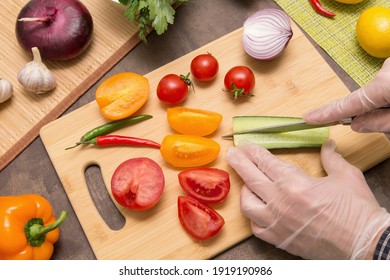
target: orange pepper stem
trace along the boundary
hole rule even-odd
[[[45,242],[46,234],[51,231],[59,227],[65,221],[67,217],[67,213],[66,211],[62,211],[58,219],[53,223],[49,225],[45,226],[43,224],[43,220],[39,218],[33,218],[28,221],[24,228],[24,232],[25,232],[28,243],[32,246],[40,246]]]

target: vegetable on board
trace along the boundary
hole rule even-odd
[[[296,131],[282,132],[272,133],[274,132],[260,133],[237,134],[233,136],[234,140],[234,145],[238,145],[242,141],[248,141],[261,146],[267,149],[288,148],[319,147],[329,139],[329,127],[321,127],[319,128],[315,128]],[[237,116],[233,118],[233,131],[236,133],[249,129],[259,128],[267,126],[291,122],[301,120],[301,118],[262,116]]]
[[[142,121],[147,120],[152,118],[152,116],[150,115],[138,115],[115,121],[112,121],[94,128],[91,130],[87,132],[81,137],[79,142],[77,142],[74,146],[66,148],[66,150],[69,149],[73,148],[79,145],[83,142],[85,142],[93,139],[101,135],[105,135],[123,127],[130,125],[133,125]]]
[[[210,135],[217,130],[222,120],[222,115],[216,112],[205,110],[191,108],[179,107],[172,107],[167,109],[167,117],[170,127],[179,133],[184,134],[202,136]]]
[[[158,203],[163,194],[165,183],[164,175],[162,169],[154,160],[144,157],[130,159],[123,162],[117,167],[111,179],[111,189],[114,199],[121,205],[129,209],[140,211],[149,209]]]
[[[151,147],[159,149],[160,148],[160,144],[151,140],[147,139],[140,138],[127,136],[117,135],[102,135],[87,141],[79,142],[75,143],[78,144],[91,144],[103,147],[104,146],[128,146]]]
[[[218,61],[214,56],[209,53],[205,54],[201,54],[192,59],[190,66],[190,70],[192,75],[197,81],[204,82],[208,82],[212,80],[216,77],[217,74],[219,69],[219,65]]]
[[[219,203],[224,201],[230,191],[230,182],[229,173],[223,170],[215,168],[209,167],[199,167],[197,168],[192,168],[184,170],[178,173],[178,177],[180,185],[186,194],[191,197],[196,199],[201,202],[207,205]]]
[[[187,98],[190,86],[194,90],[193,82],[189,79],[190,74],[189,72],[186,76],[182,75],[170,74],[165,75],[159,82],[157,86],[157,96],[159,100],[166,104],[172,105],[176,105],[183,102]]]
[[[58,219],[54,217],[52,208],[48,200],[41,196],[36,194],[27,194],[18,196],[0,196],[0,259],[17,260],[30,260],[34,259],[47,260],[51,258],[54,250],[53,244],[59,239],[59,227],[65,220],[67,216],[67,211],[62,211]]]
[[[112,76],[103,81],[98,87],[95,94],[96,101],[100,109],[102,114],[106,119],[113,120],[117,120],[126,118],[132,115],[137,111],[145,104],[149,97],[150,87],[148,79],[139,74],[131,72],[122,72],[124,73],[119,73]]]
[[[209,138],[198,136],[190,135],[174,134],[165,136],[162,142],[160,150],[161,154],[165,160],[173,166],[178,167],[197,167],[202,166],[208,164],[212,162],[218,157],[220,150],[220,145],[215,141]]]
[[[178,215],[180,223],[190,236],[198,240],[205,240],[210,238],[216,235],[222,228],[225,222],[222,216],[212,208],[206,205],[191,197],[179,196],[178,199]]]
[[[244,96],[249,97],[253,96],[252,92],[255,86],[255,77],[253,71],[249,67],[245,66],[235,66],[228,71],[225,75],[224,82],[225,87],[224,91],[232,94],[234,101],[236,101],[239,96]]]

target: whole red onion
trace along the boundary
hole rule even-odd
[[[42,58],[52,60],[69,60],[76,57],[86,50],[92,41],[93,25],[92,16],[83,3],[77,0],[32,0],[23,7],[18,16],[18,20],[16,24],[16,35],[18,42],[23,48],[27,52],[31,53],[31,47],[37,47],[41,54]]]

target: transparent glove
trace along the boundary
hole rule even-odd
[[[373,249],[376,245],[376,237],[390,225],[390,215],[385,209],[380,207],[365,180],[361,171],[348,163],[335,150],[335,141],[328,141],[321,150],[321,161],[328,176],[319,178],[307,176],[302,170],[295,166],[284,162],[262,147],[251,144],[246,144],[228,150],[227,157],[228,162],[242,178],[245,184],[241,192],[241,212],[251,220],[252,230],[255,236],[295,255],[308,259],[359,259],[372,258]]]
[[[379,109],[377,108],[390,106],[390,57],[384,63],[381,69],[370,83],[363,87],[355,91],[343,98],[324,105],[309,111],[304,114],[304,118],[306,122],[316,124],[326,123],[336,121],[345,118],[357,116],[352,122],[351,127],[354,131],[361,132],[383,132],[390,139],[390,109]]]

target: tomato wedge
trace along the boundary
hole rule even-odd
[[[123,206],[129,209],[136,210],[145,210],[150,208],[157,204],[163,193],[165,182],[163,171],[157,163],[151,159],[144,157],[140,157],[127,160],[120,164],[116,169],[111,179],[111,188],[112,194],[116,201]]]
[[[188,108],[180,107],[173,107],[167,109],[167,116],[170,127],[179,133],[184,134],[201,136],[205,136],[210,134],[217,130],[222,120],[222,115],[218,113],[210,111],[205,110]]]
[[[200,240],[205,240],[214,236],[221,230],[225,222],[222,216],[213,209],[209,207],[190,197],[178,196],[178,214],[179,220],[184,229],[194,238]]]
[[[167,162],[176,167],[196,167],[205,165],[214,161],[217,157],[220,151],[220,145],[213,140],[208,138],[199,136],[187,135],[174,134],[165,136],[162,142],[161,146],[160,151],[163,157]]]
[[[200,168],[194,168],[181,171],[178,175],[180,185],[186,194],[191,197],[196,199],[201,202],[205,204],[213,204],[218,203],[224,201],[230,190],[230,182],[229,173],[223,170],[215,168],[202,167]]]
[[[123,119],[130,116],[142,107],[148,99],[150,87],[148,79],[136,73],[128,72],[124,72],[111,76],[100,84],[96,91],[95,98],[103,116],[108,119],[113,120]]]

